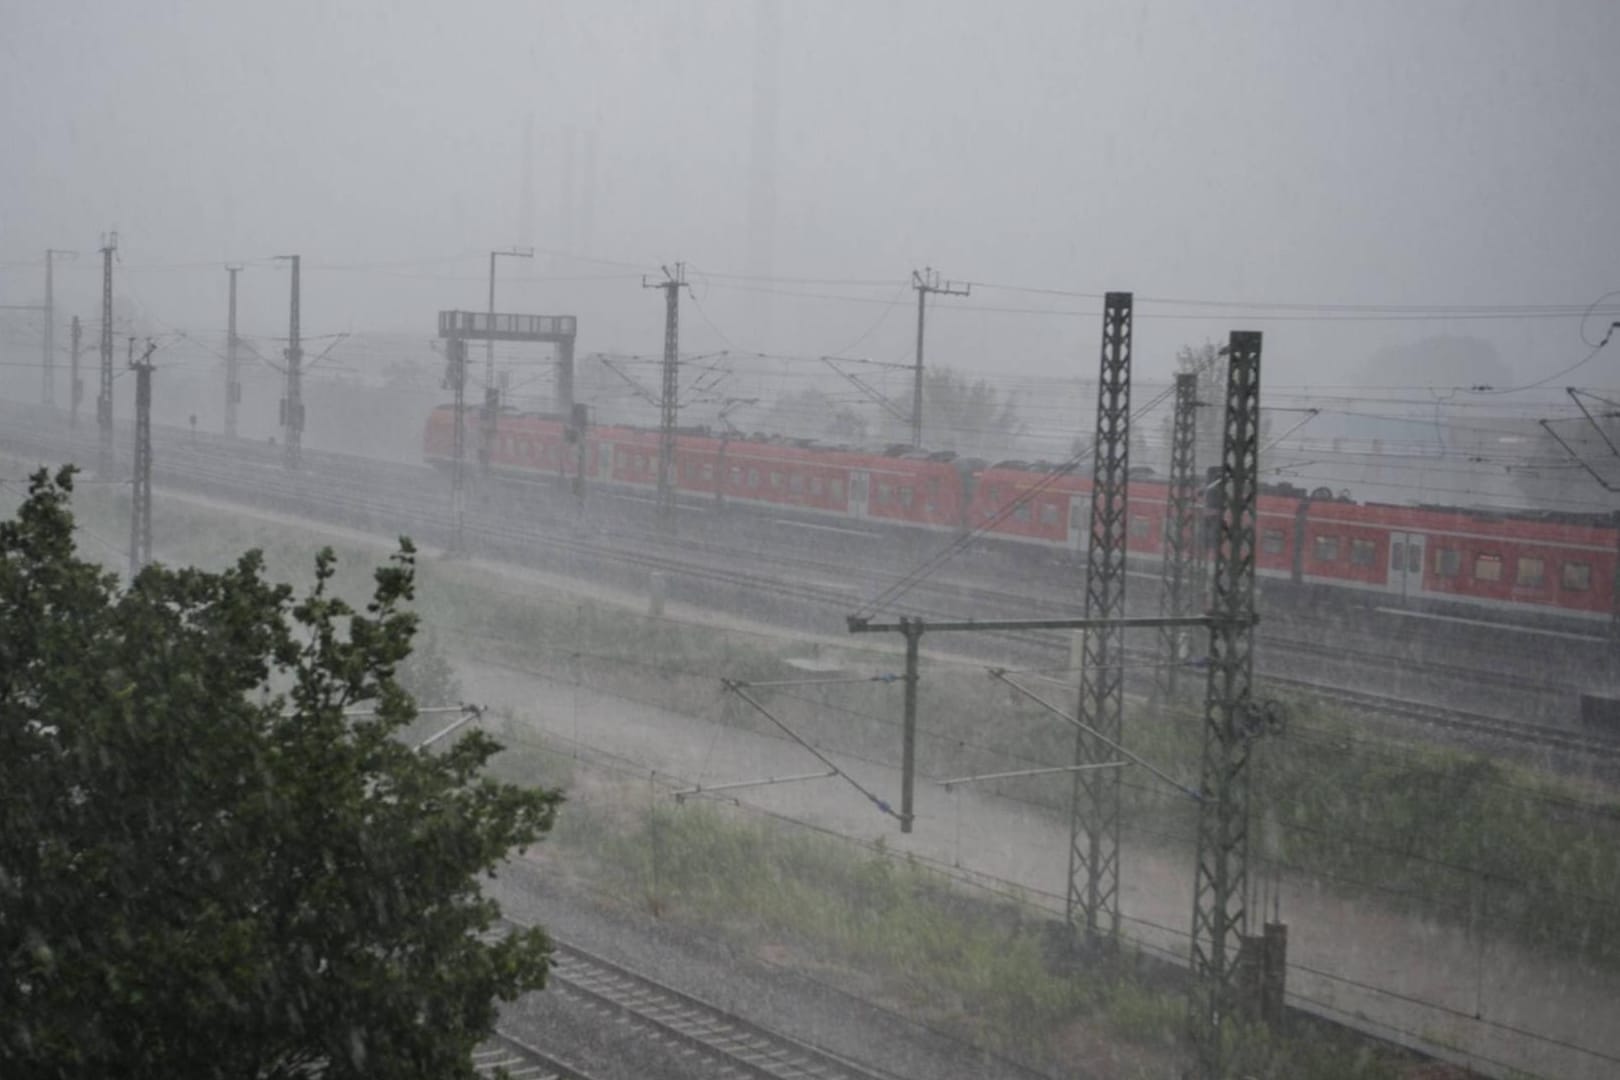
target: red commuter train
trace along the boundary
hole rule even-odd
[[[1263,489],[1258,505],[1257,570],[1262,577],[1359,593],[1399,604],[1487,608],[1603,621],[1614,611],[1618,532],[1612,520],[1595,516],[1539,515],[1356,503],[1285,486]],[[1084,552],[1088,534],[1090,477],[1017,462],[993,464],[919,452],[879,453],[774,439],[721,437],[702,431],[684,431],[676,437],[674,481],[680,494],[795,514],[952,533],[982,527],[987,537],[1050,552]],[[494,471],[517,476],[574,477],[581,457],[560,416],[506,413],[497,422],[489,460]],[[605,426],[587,429],[583,459],[588,482],[628,490],[656,488],[659,433],[645,429]],[[1149,479],[1131,480],[1127,545],[1133,558],[1160,557],[1165,529],[1165,484]],[[448,465],[453,451],[454,408],[442,406],[431,412],[424,431],[424,458],[433,465]],[[469,446],[483,436],[476,409],[466,410]]]

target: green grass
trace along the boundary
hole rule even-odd
[[[904,1010],[997,1052],[1040,1068],[1061,1069],[1077,1028],[1116,1051],[1121,1075],[1164,1075],[1185,1053],[1186,1001],[1177,979],[1129,950],[1076,964],[1054,964],[1050,917],[1009,900],[964,892],[959,883],[880,848],[873,850],[702,803],[652,806],[609,825],[572,806],[559,825],[558,844],[593,865],[588,875],[609,894],[633,898],[659,916],[699,926],[746,945],[788,942],[823,963],[879,980],[879,993]],[[1312,1029],[1297,1036],[1255,1030],[1234,1034],[1234,1051],[1254,1076],[1368,1080],[1395,1076],[1405,1057],[1373,1050],[1354,1037]]]

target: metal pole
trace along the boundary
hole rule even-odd
[[[576,472],[573,483],[579,509],[582,514],[585,507],[588,463],[587,448],[587,438],[589,426],[589,408],[582,404],[574,404],[570,411],[570,426],[576,446]]]
[[[228,328],[226,359],[226,387],[224,421],[224,434],[231,439],[237,436],[238,407],[240,400],[239,363],[237,321],[237,276],[242,266],[226,266],[229,277]]]
[[[453,457],[451,493],[452,497],[453,532],[450,548],[452,552],[461,552],[464,548],[465,493],[464,486],[465,422],[466,340],[458,336],[451,336],[447,343],[449,378],[454,396]]]
[[[134,357],[135,337],[128,338],[129,365],[136,373],[136,404],[134,454],[132,477],[131,529],[129,555],[131,581],[151,559],[151,486],[152,454],[150,416],[151,410],[151,379],[153,368],[150,358],[156,347],[149,341],[145,352],[138,363]]]
[[[285,441],[285,464],[288,469],[297,470],[301,463],[301,435],[304,424],[304,413],[301,388],[302,358],[300,318],[301,292],[300,279],[301,257],[297,255],[279,257],[291,261],[291,280],[289,322],[289,344],[286,352],[287,370],[286,393],[282,409]]]
[[[919,647],[924,628],[921,620],[901,617],[900,622],[905,641],[904,710],[902,774],[902,789],[900,825],[902,833],[910,833],[913,827],[914,809],[915,755],[920,674],[919,669]]]
[[[1208,678],[1201,769],[1196,871],[1191,939],[1191,1030],[1201,1076],[1214,1080],[1223,1074],[1223,1031],[1236,1010],[1236,955],[1249,923],[1246,909],[1250,749],[1257,729],[1252,705],[1254,597],[1261,333],[1237,330],[1231,333],[1220,478],[1223,498],[1214,553]]]
[[[557,410],[564,415],[570,415],[575,404],[574,395],[574,377],[575,373],[574,350],[575,344],[574,337],[571,335],[556,343],[556,352],[555,393]]]
[[[659,517],[668,524],[673,524],[676,504],[675,493],[675,465],[676,428],[678,417],[678,390],[679,290],[685,286],[683,263],[677,262],[673,273],[665,268],[666,281],[656,283],[643,282],[643,287],[662,288],[666,294],[666,321],[660,404],[660,448],[657,477],[657,508]]]
[[[497,258],[504,257],[533,258],[533,249],[513,247],[505,250],[492,250],[489,254],[489,265],[487,311],[491,336],[486,337],[486,358],[484,378],[484,397],[479,454],[481,472],[487,476],[492,462],[501,396],[494,365],[494,329],[496,274]]]
[[[913,450],[922,446],[923,418],[923,391],[925,316],[927,296],[931,293],[965,296],[970,295],[971,284],[958,286],[950,282],[941,283],[938,273],[931,268],[925,267],[922,272],[912,271],[912,286],[918,293],[917,325],[911,420],[911,443]]]
[[[1196,475],[1197,374],[1188,372],[1175,377],[1174,410],[1163,544],[1161,613],[1172,616],[1184,614],[1192,605],[1193,548],[1197,539],[1198,485]],[[1186,635],[1180,628],[1167,628],[1161,632],[1161,650],[1164,660],[1161,682],[1167,700],[1174,699]]]
[[[1110,291],[1105,298],[1091,501],[1090,532],[1084,614],[1089,618],[1117,620],[1125,614],[1130,388],[1133,309],[1132,293]],[[1072,801],[1067,914],[1071,925],[1082,920],[1089,939],[1103,932],[1118,937],[1120,774],[1112,770],[1075,772]],[[1079,704],[1082,726],[1076,734],[1075,766],[1112,761],[1111,743],[1121,742],[1124,704],[1123,637],[1118,626],[1106,622],[1084,636]]]
[[[495,285],[497,252],[492,250],[489,254],[489,264],[487,310],[489,318],[489,329],[493,331],[495,308]],[[495,386],[493,336],[486,339],[485,387],[489,388]]]
[[[918,280],[914,270],[913,286],[917,293],[917,319],[916,342],[911,419],[911,444],[914,449],[920,448],[922,443],[923,375],[926,298],[928,294],[927,279]]]
[[[79,316],[74,315],[71,322],[70,413],[70,427],[76,428],[78,407],[82,398],[82,385],[80,377],[79,365],[81,349],[82,328]]]
[[[494,370],[494,341],[492,336],[486,339],[486,359],[484,379],[484,399],[481,412],[480,441],[478,452],[481,474],[487,478],[492,462],[499,397]],[[498,252],[491,250],[489,258],[488,296],[487,301],[488,329],[493,332],[495,309],[495,283]]]
[[[105,238],[101,251],[103,258],[103,283],[101,341],[101,363],[97,410],[99,433],[98,474],[103,479],[109,479],[113,468],[113,314],[112,305],[113,257],[117,247],[117,232],[112,232]]]
[[[55,320],[53,273],[53,256],[57,253],[52,249],[46,249],[46,265],[42,362],[42,403],[47,406],[54,406],[54,369],[55,347],[54,342]]]

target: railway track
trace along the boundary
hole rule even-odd
[[[869,1068],[835,1053],[752,1022],[680,990],[591,952],[554,940],[548,990],[605,1017],[626,1023],[647,1037],[675,1046],[683,1056],[699,1055],[721,1075],[759,1080],[901,1080],[896,1074]],[[494,933],[526,927],[514,920],[503,918]],[[559,1072],[560,1080],[582,1075],[575,1072]],[[535,1080],[547,1074],[536,1072]]]
[[[454,523],[440,494],[423,491],[424,470],[329,454],[325,472],[293,474],[265,460],[259,448],[233,444],[190,446],[176,436],[159,459],[159,480],[226,498],[240,498],[244,489],[253,491],[255,501],[356,528],[427,531],[448,539]],[[666,574],[686,587],[724,589],[757,605],[762,600],[806,605],[838,621],[860,599],[854,591],[802,580],[807,573],[831,574],[843,568],[774,551],[765,569],[743,569],[744,559],[759,564],[758,553],[708,544],[696,552],[671,552],[661,538],[613,538],[520,520],[500,521],[470,515],[463,528],[471,543],[498,556],[518,557],[540,546],[550,559],[562,554],[573,570],[608,567]],[[1605,760],[1620,760],[1620,742],[1551,725],[1501,717],[1325,684],[1319,680],[1264,672],[1263,682],[1431,727]],[[1267,635],[1260,640],[1269,649],[1432,674],[1522,693],[1551,693],[1559,688],[1509,673],[1442,663],[1416,665],[1399,658]],[[1004,591],[954,582],[941,589],[951,606],[913,602],[906,605],[906,613],[926,617],[955,616],[965,603],[993,611],[1009,602]],[[998,634],[996,640],[1022,658],[1051,659],[1067,651],[1052,638],[1030,634]],[[88,440],[74,440],[41,428],[28,433],[28,445],[64,457],[89,451]],[[1028,611],[1061,614],[1069,608],[1049,598],[1018,598]]]
[[[1274,675],[1257,676],[1258,683],[1311,694],[1344,706],[1354,707],[1417,723],[1477,736],[1522,744],[1528,743],[1540,748],[1584,756],[1601,761],[1620,761],[1620,741],[1582,734],[1553,726],[1522,721],[1505,721],[1442,706],[1409,701],[1361,690],[1325,685],[1305,679]]]
[[[504,1075],[510,1080],[596,1080],[591,1075],[561,1061],[513,1034],[497,1029],[496,1033],[475,1049],[473,1059],[475,1070],[480,1077],[493,1078]]]

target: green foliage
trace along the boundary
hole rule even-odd
[[[0,1073],[8,1077],[103,1076],[365,1076],[473,1076],[469,1050],[494,1024],[494,1001],[543,985],[550,945],[539,930],[490,944],[478,939],[499,911],[479,894],[478,875],[549,830],[560,797],[482,779],[483,765],[499,746],[476,731],[439,754],[421,754],[395,736],[415,718],[415,705],[394,675],[412,649],[414,554],[409,542],[375,576],[371,600],[358,610],[331,592],[336,559],[328,549],[317,556],[315,585],[303,598],[267,581],[258,551],[217,572],[149,566],[121,593],[114,579],[74,554],[70,469],[53,479],[37,473],[16,518],[0,526]]]
[[[1425,907],[1454,922],[1578,952],[1587,960],[1620,961],[1620,908],[1612,900],[1620,888],[1620,803],[1579,796],[1560,784],[1491,758],[1448,750],[1334,737],[1340,726],[1303,701],[1295,705],[1312,729],[1311,737],[1293,737],[1265,750],[1265,798],[1276,820],[1272,843],[1280,860],[1310,872],[1370,886],[1394,902]]]

